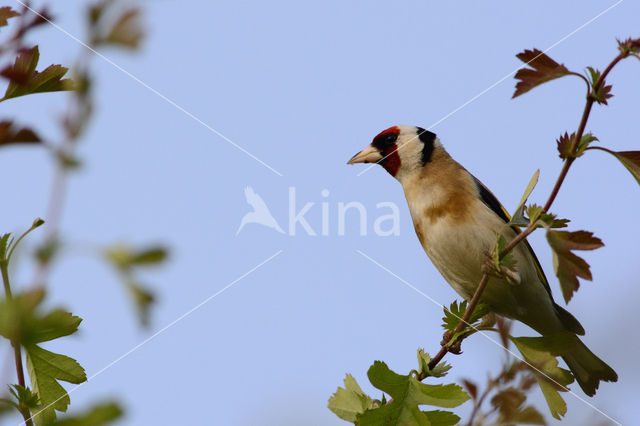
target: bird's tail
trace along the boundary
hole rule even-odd
[[[617,374],[612,368],[590,351],[590,350],[577,336],[573,335],[574,341],[571,345],[571,350],[562,356],[571,371],[582,389],[587,395],[592,396],[596,393],[600,381],[616,382],[618,378]]]

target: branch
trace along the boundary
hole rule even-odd
[[[538,220],[542,214],[547,213],[556,198],[570,168],[574,160],[578,144],[584,133],[589,116],[595,99],[591,94],[595,92],[604,84],[606,77],[619,61],[631,55],[628,53],[621,52],[615,57],[599,77],[592,90],[588,93],[586,102],[576,135],[573,139],[570,152],[574,154],[567,157],[548,199],[543,208],[542,212],[536,217],[531,219],[530,224],[521,232],[500,252],[499,259],[501,260],[538,227]],[[487,284],[489,279],[488,273],[484,272],[475,292],[463,316],[452,334],[454,336],[461,332],[466,325],[473,326],[468,321],[473,311],[478,303]],[[453,337],[450,341],[443,345],[439,351],[429,364],[429,368],[433,369],[444,357],[453,343]]]

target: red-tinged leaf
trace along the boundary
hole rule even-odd
[[[61,78],[66,74],[68,69],[59,65],[51,65],[41,72],[35,71],[39,58],[39,53],[38,46],[35,46],[31,49],[21,51],[16,60],[14,65],[6,68],[0,72],[1,75],[10,80],[4,96],[0,101],[30,94],[46,92],[74,90],[75,86],[73,80]]]
[[[95,45],[106,44],[111,44],[133,49],[138,47],[143,38],[144,34],[140,24],[140,11],[137,9],[129,9],[121,14],[110,29],[106,33],[102,33],[98,30],[94,30],[93,42]],[[91,14],[91,19],[95,21],[94,27],[98,26],[97,22],[102,20],[105,11],[101,9],[94,9]]]
[[[640,185],[640,151],[623,151],[621,152],[611,152],[629,171]]]
[[[2,76],[10,80],[10,85],[22,85],[27,83],[35,71],[35,69],[39,60],[39,51],[38,46],[34,46],[33,48],[20,50],[13,66],[9,66],[3,69],[0,73]]]
[[[598,89],[593,91],[591,95],[594,100],[599,104],[608,105],[607,99],[608,99],[614,96],[611,92],[612,88],[612,85],[607,85],[603,82]]]
[[[469,380],[465,379],[462,380],[464,386],[473,399],[477,399],[477,385]]]
[[[8,19],[19,16],[20,14],[12,9],[11,7],[7,6],[2,6],[4,7],[0,7],[0,27],[2,27],[8,25]]]
[[[28,128],[17,128],[12,121],[0,121],[0,146],[15,143],[35,143],[42,142],[40,138],[35,132]]]
[[[575,137],[575,133],[572,133],[570,136],[566,131],[565,134],[560,136],[557,140],[557,147],[559,154],[560,158],[565,159],[571,156],[571,148]]]
[[[594,250],[604,245],[600,239],[593,236],[592,232],[582,231],[577,231],[573,232],[565,231],[548,231],[546,235],[553,252],[553,260],[555,272],[559,280],[565,301],[568,303],[579,286],[578,277],[589,280],[593,280],[588,263],[583,259],[573,254],[572,250]]]
[[[537,49],[527,50],[515,56],[531,68],[522,68],[515,74],[515,79],[520,80],[516,85],[516,90],[513,95],[514,98],[527,92],[537,86],[551,80],[570,74],[570,72],[563,64],[559,64],[544,53]]]
[[[622,53],[626,55],[634,53],[640,53],[640,38],[633,39],[629,38],[623,41],[618,40],[619,49]]]

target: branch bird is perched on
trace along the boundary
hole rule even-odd
[[[412,126],[394,126],[380,133],[369,146],[353,157],[348,163],[379,163],[402,184],[418,239],[434,265],[456,292],[467,300],[471,299],[483,274],[482,269],[494,247],[499,234],[509,241],[515,237],[519,229],[509,226],[509,215],[491,192],[448,154],[434,133]],[[576,335],[584,335],[584,329],[572,315],[554,302],[548,282],[532,249],[526,240],[514,247],[515,269],[508,278],[491,276],[480,301],[491,307],[495,313],[521,321],[543,335],[565,333],[568,349],[562,356],[584,392],[592,397],[595,393],[600,381],[618,381],[615,371],[590,351]]]

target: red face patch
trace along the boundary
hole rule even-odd
[[[395,143],[394,145],[384,151],[382,151],[383,159],[378,162],[386,169],[389,174],[395,177],[401,165],[401,161],[398,152],[397,153],[398,147]]]
[[[383,131],[374,138],[372,145],[379,150],[383,157],[378,163],[382,165],[392,176],[396,175],[401,165],[401,161],[397,151],[398,148],[396,142],[400,132],[400,129],[396,126],[395,126]]]

